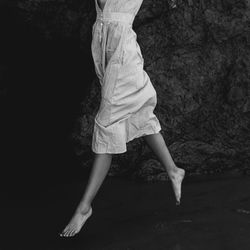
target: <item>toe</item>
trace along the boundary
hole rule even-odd
[[[68,236],[72,236],[71,235],[72,230],[69,230],[68,235]]]
[[[65,228],[60,234],[60,236],[64,236],[66,231]]]
[[[67,236],[68,238],[69,231],[70,230],[66,230],[64,234],[66,238]]]
[[[63,234],[64,237],[67,237],[68,233],[68,231],[65,231]]]
[[[71,228],[68,232],[67,236],[68,235],[69,238],[71,235],[72,230]]]
[[[70,235],[71,237],[75,235],[75,230],[72,230],[70,233]]]
[[[75,235],[75,230],[74,229],[70,232],[69,236],[71,236],[71,237]]]

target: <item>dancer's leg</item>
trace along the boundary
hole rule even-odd
[[[177,167],[174,162],[165,143],[164,139],[160,132],[156,134],[152,134],[144,136],[144,138],[147,143],[152,150],[157,156],[159,159],[161,163],[165,168],[167,172],[170,179],[171,179],[176,198],[178,204],[180,203],[181,193],[181,183],[183,179],[185,174],[185,170]]]
[[[112,154],[95,154],[94,162],[92,168],[89,179],[87,184],[86,189],[78,205],[72,218],[68,224],[60,235],[63,236],[72,236],[79,232],[83,225],[87,219],[92,213],[92,211],[91,204],[94,198],[105,178],[108,172],[111,165],[112,158]]]

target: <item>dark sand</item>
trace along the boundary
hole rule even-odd
[[[218,175],[207,178],[202,177],[193,178],[187,177],[183,183],[182,200],[181,206],[176,206],[174,196],[170,182],[154,183],[142,183],[115,178],[107,177],[102,187],[96,197],[93,204],[93,213],[77,236],[70,238],[63,238],[58,235],[71,217],[85,187],[86,181],[55,187],[43,192],[37,198],[24,199],[12,197],[8,202],[1,205],[3,210],[2,236],[1,244],[5,244],[0,250],[13,249],[19,250],[23,249],[46,250],[56,249],[61,250],[65,249],[108,250],[156,250],[160,249],[179,250],[189,249],[202,250],[230,249],[239,250],[250,250],[250,177]]]

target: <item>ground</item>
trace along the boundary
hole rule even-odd
[[[220,174],[209,177],[187,177],[183,183],[181,206],[175,207],[174,195],[169,182],[151,183],[145,183],[111,177],[107,177],[100,191],[97,195],[92,205],[93,213],[77,236],[70,238],[62,238],[57,235],[64,227],[69,220],[86,185],[86,179],[81,182],[67,183],[63,186],[56,185],[42,192],[38,197],[25,200],[19,197],[12,197],[2,206],[4,218],[2,225],[2,229],[5,236],[1,244],[5,244],[4,249],[26,249],[47,250],[58,249],[113,250],[192,250],[214,250],[221,249],[250,250],[250,177],[244,176],[229,176]]]

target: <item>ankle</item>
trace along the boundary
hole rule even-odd
[[[168,173],[170,178],[174,178],[176,175],[177,174],[179,173],[180,168],[179,168],[175,165],[171,165],[173,166],[169,167]]]
[[[84,202],[80,202],[80,203],[77,208],[76,211],[79,212],[83,213],[88,212],[91,206],[91,204],[89,203]]]
[[[174,164],[169,167],[171,173],[177,173],[179,170],[179,168]]]

